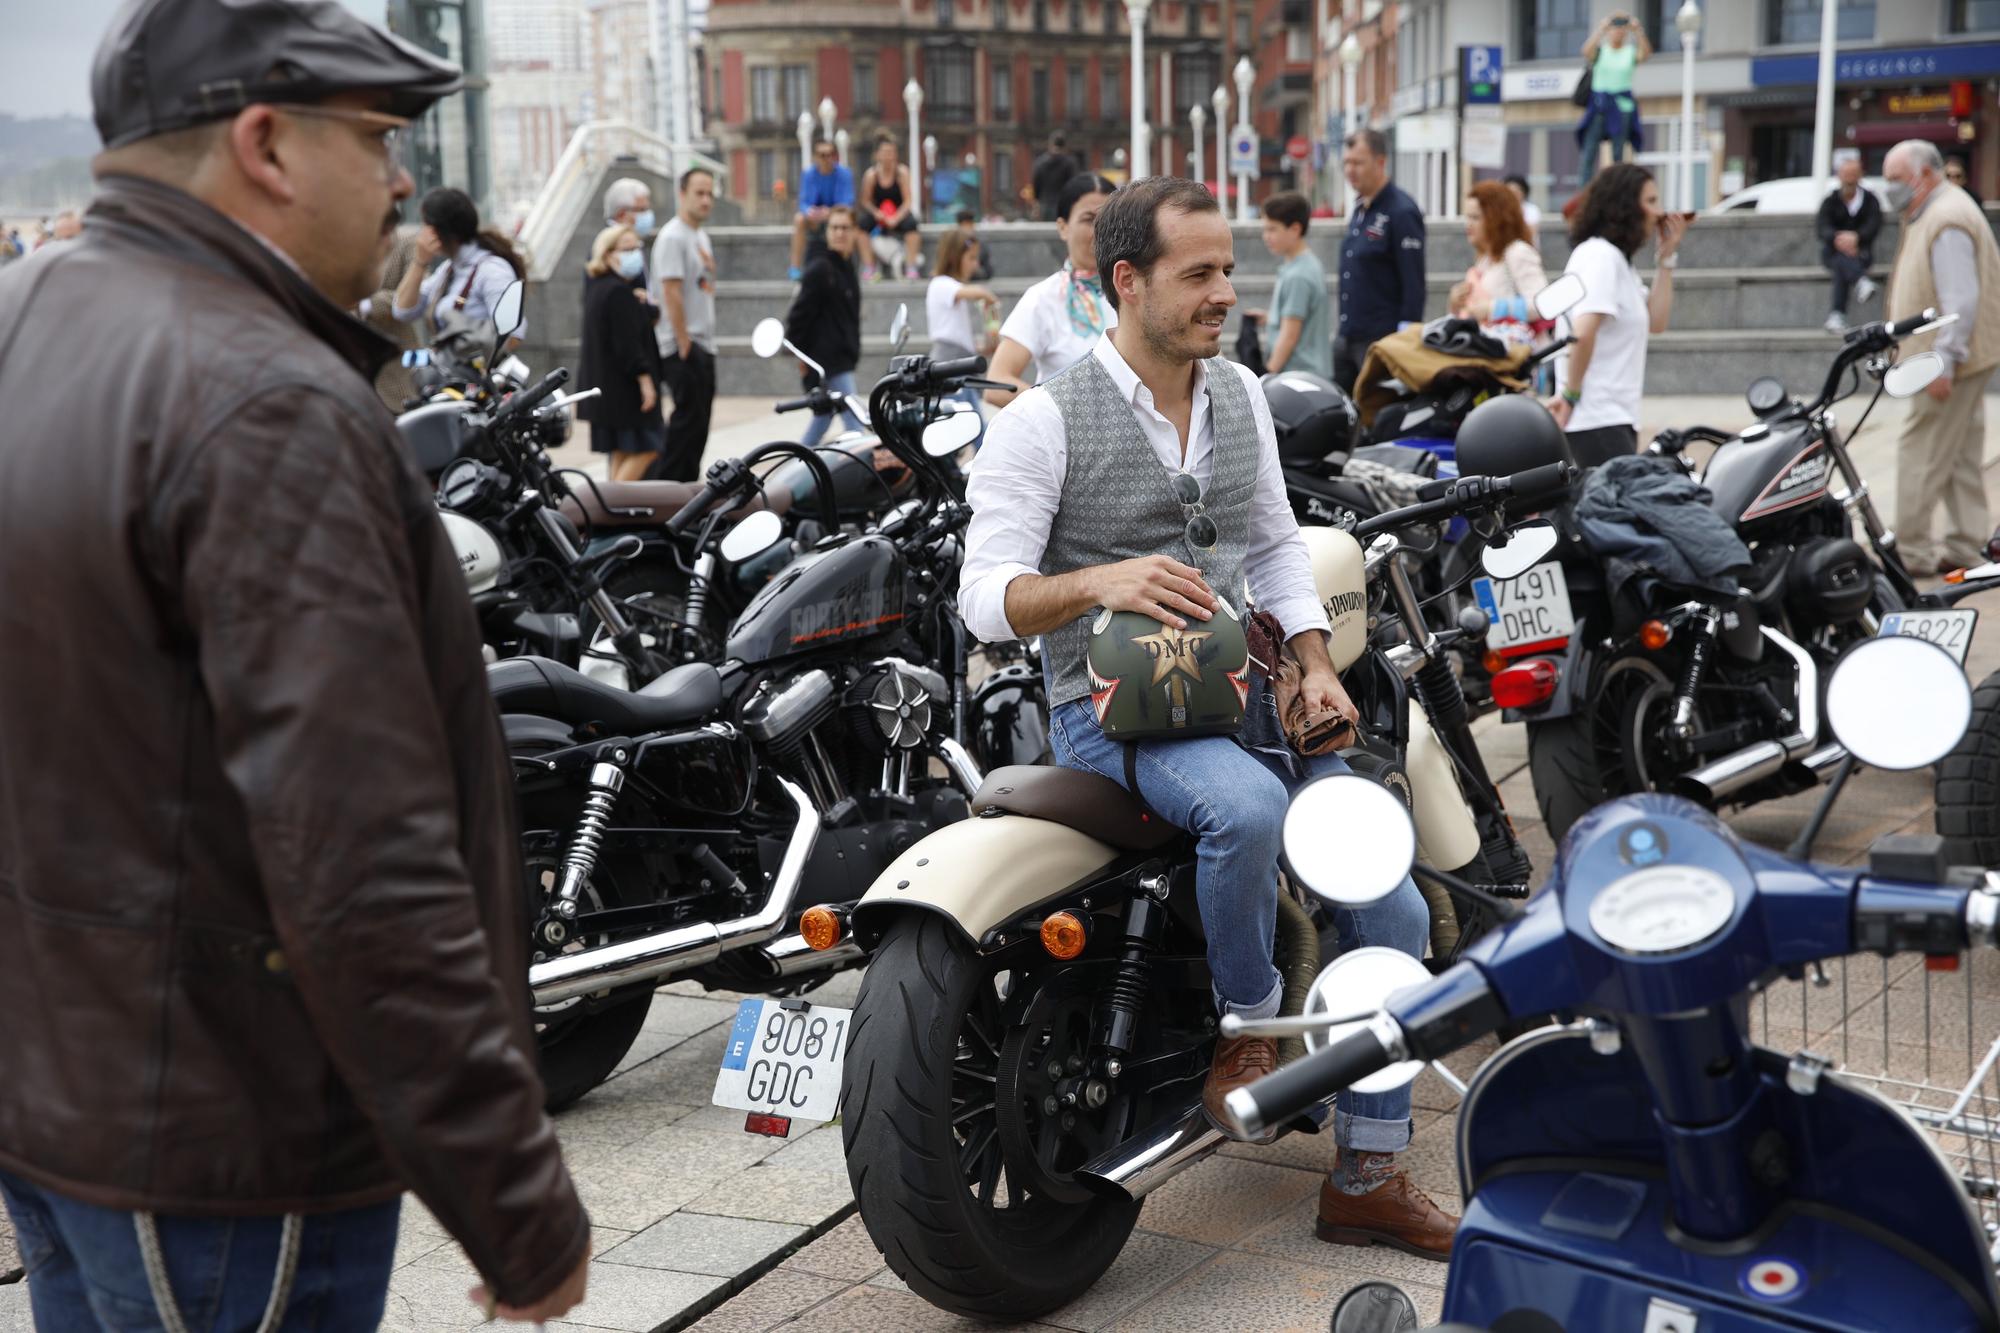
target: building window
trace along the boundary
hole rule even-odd
[[[2000,31],[2000,0],[1952,0],[1950,7],[1950,31],[1955,34],[1983,33]]]
[[[925,48],[926,110],[942,121],[970,122],[974,114],[974,54],[969,44]]]
[[[1294,64],[1306,64],[1311,62],[1313,56],[1311,31],[1305,27],[1288,26],[1286,30],[1286,62]]]
[[[1065,120],[1071,122],[1079,121],[1084,114],[1086,94],[1086,72],[1073,56],[1066,70],[1066,95]]]
[[[1188,37],[1197,38],[1201,35],[1202,27],[1201,23],[1203,6],[1200,0],[1188,0],[1185,6],[1187,23],[1186,32]]]
[[[937,0],[936,9],[936,22],[939,27],[949,27],[953,25],[955,18],[955,0]]]
[[[1033,0],[1032,11],[1034,32],[1048,32],[1047,0]]]
[[[1013,207],[1017,204],[1013,153],[1004,149],[994,157],[992,165],[992,177],[993,197],[996,207]]]
[[[1014,120],[1012,67],[1010,60],[995,58],[991,64],[992,94],[992,116],[996,122],[1012,124]]]
[[[784,117],[787,122],[795,122],[800,114],[809,112],[811,108],[811,71],[808,65],[786,65],[781,68]]]
[[[1082,0],[1066,0],[1066,8],[1069,32],[1074,33],[1084,32]]]
[[[1521,0],[1516,12],[1519,21],[1518,46],[1527,60],[1578,60],[1583,45],[1594,29],[1590,14],[1590,0]]]
[[[1680,5],[1667,0],[1644,0],[1638,11],[1638,16],[1656,52],[1677,52],[1681,50],[1680,37],[1674,21]]]
[[[1122,72],[1117,65],[1107,62],[1101,67],[1100,88],[1100,114],[1104,120],[1115,123],[1122,119],[1121,94]]]
[[[1819,39],[1822,17],[1821,0],[1766,0],[1764,41],[1770,45],[1815,44]],[[1839,41],[1873,39],[1875,32],[1875,0],[1840,0],[1836,12],[1836,36]]]
[[[876,59],[872,56],[857,56],[854,61],[853,71],[854,89],[854,112],[871,114],[879,112],[879,87]]]
[[[1009,11],[1011,0],[990,0],[992,15],[993,27],[998,30],[1005,30],[1009,25]]]
[[[1031,70],[1031,100],[1030,115],[1033,122],[1037,124],[1047,124],[1051,119],[1049,71],[1044,67],[1038,67]]]
[[[1176,123],[1187,121],[1190,110],[1197,105],[1209,108],[1212,91],[1220,81],[1218,56],[1212,51],[1176,52],[1173,65],[1174,105]]]
[[[774,124],[780,120],[780,106],[778,96],[778,70],[772,66],[752,67],[750,74],[750,90],[751,96],[750,119],[754,124]]]
[[[1110,35],[1118,32],[1118,16],[1122,7],[1118,0],[1104,0],[1103,11],[1103,34]]]
[[[772,150],[758,150],[756,157],[756,200],[772,199],[775,185],[778,178],[777,153]]]
[[[1249,54],[1252,44],[1252,18],[1247,7],[1237,9],[1234,16],[1235,36],[1235,49],[1238,56]]]

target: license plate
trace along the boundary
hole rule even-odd
[[[1475,598],[1490,620],[1486,645],[1500,651],[1532,644],[1558,644],[1567,639],[1574,627],[1564,570],[1558,561],[1536,565],[1512,580],[1498,581],[1482,576],[1471,581]]]
[[[837,1113],[845,1043],[851,1025],[852,1011],[814,1005],[788,1009],[777,999],[747,999],[741,1002],[726,1044],[712,1100],[718,1106],[809,1121],[830,1122]]]
[[[1974,609],[1939,610],[1890,612],[1884,615],[1879,632],[1881,636],[1905,636],[1921,638],[1945,650],[1962,666],[1966,661],[1978,614]]]

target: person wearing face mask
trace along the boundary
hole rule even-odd
[[[615,225],[602,230],[594,240],[589,263],[577,381],[578,390],[599,389],[601,397],[578,404],[578,415],[589,422],[591,451],[609,455],[609,481],[640,480],[665,445],[665,429],[658,396],[658,356],[651,312],[638,298],[632,284],[635,277],[643,277],[644,251],[635,228]]]
[[[987,402],[1004,408],[1022,390],[1053,377],[1085,357],[1103,334],[1117,325],[1117,311],[1104,296],[1096,261],[1094,220],[1118,187],[1100,175],[1085,173],[1072,176],[1056,199],[1056,226],[1069,255],[1061,269],[1028,289],[1005,320],[986,378],[1015,387],[986,391]]]
[[[607,188],[603,200],[605,227],[619,226],[630,227],[636,232],[642,244],[651,240],[658,228],[649,186],[643,181],[628,177],[613,181]],[[633,284],[641,300],[650,304],[652,300],[642,249],[641,272]]]
[[[1896,530],[1904,563],[1913,573],[1944,572],[1983,561],[1985,541],[1992,528],[1983,482],[1985,387],[2000,359],[2000,302],[1981,301],[1982,294],[2000,295],[2000,252],[1978,202],[1944,178],[1941,154],[1929,141],[1907,140],[1890,150],[1884,165],[1889,210],[1903,213],[1902,237],[1890,276],[1884,314],[1889,321],[1903,320],[1931,307],[1958,320],[1934,332],[1915,335],[1900,345],[1902,359],[1932,347],[1943,357],[1946,371],[1911,401],[1899,446]],[[1932,514],[1941,501],[1947,512],[1947,531],[1941,547],[1932,541]]]

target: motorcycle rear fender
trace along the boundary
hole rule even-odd
[[[1566,646],[1558,653],[1531,655],[1555,662],[1558,672],[1555,688],[1550,698],[1542,704],[1527,708],[1503,710],[1503,721],[1550,720],[1569,716],[1576,708],[1595,664],[1596,656],[1592,641],[1596,629],[1579,619]]]
[[[1412,814],[1417,834],[1419,859],[1428,866],[1453,869],[1471,862],[1481,852],[1481,838],[1467,802],[1460,787],[1455,767],[1417,700],[1409,700],[1409,734],[1404,768],[1411,787]]]
[[[851,919],[856,936],[871,949],[897,914],[910,911],[932,911],[952,922],[977,947],[1000,926],[1042,904],[1055,900],[1112,865],[1121,856],[1117,848],[1061,824],[1020,815],[1000,814],[962,820],[939,828],[904,851],[878,878],[852,910]]]

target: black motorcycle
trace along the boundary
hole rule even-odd
[[[1716,446],[1699,478],[1752,556],[1739,596],[1675,583],[1645,571],[1615,580],[1578,531],[1570,530],[1559,558],[1494,591],[1519,628],[1509,640],[1532,639],[1493,683],[1511,719],[1526,719],[1532,780],[1547,827],[1558,839],[1590,808],[1617,795],[1651,790],[1681,794],[1713,807],[1779,798],[1815,786],[1847,756],[1822,722],[1822,680],[1849,645],[1884,632],[1936,637],[1963,660],[1976,612],[1948,609],[1975,586],[1920,595],[1849,454],[1831,408],[1860,388],[1864,374],[1877,382],[1868,411],[1886,390],[1900,397],[1916,393],[1939,371],[1935,353],[1894,362],[1896,343],[1941,322],[1933,311],[1892,324],[1873,322],[1848,334],[1814,400],[1790,397],[1776,379],[1758,379],[1747,394],[1758,421],[1736,435],[1700,426],[1660,432],[1650,451],[1697,473],[1684,449],[1697,439]]]
[[[608,1075],[636,1037],[660,981],[686,976],[723,989],[786,993],[808,989],[864,956],[851,940],[816,952],[798,934],[806,909],[856,900],[888,863],[930,830],[964,817],[986,762],[1012,762],[1007,731],[980,718],[1039,714],[1040,683],[1008,682],[977,696],[967,688],[968,639],[953,601],[967,506],[925,449],[951,452],[967,440],[938,402],[974,379],[984,359],[945,363],[907,357],[877,386],[870,402],[882,441],[920,478],[919,495],[866,534],[833,531],[787,561],[730,626],[721,661],[681,664],[636,692],[614,688],[553,661],[529,656],[493,664],[488,674],[515,758],[534,954],[529,975],[550,1105],[568,1104]],[[781,441],[713,466],[699,492],[664,525],[675,536],[742,504],[759,484],[758,464],[783,454],[823,467],[814,451]],[[736,530],[763,531],[742,544],[782,538],[775,516],[747,517]]]

